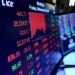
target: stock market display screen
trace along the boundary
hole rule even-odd
[[[15,1],[7,0],[1,0],[0,12],[0,61],[0,75],[51,75],[51,73],[53,70],[55,66],[58,62],[60,57],[61,57],[61,48],[59,32],[58,21],[58,16],[46,13],[38,12],[29,12],[28,9],[28,2],[24,0],[17,0],[19,1],[13,0]]]
[[[75,49],[75,13],[69,13],[71,14],[60,15],[59,18],[59,22],[60,34],[62,45],[63,52],[65,53],[71,50]]]

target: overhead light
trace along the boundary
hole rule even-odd
[[[70,6],[75,6],[75,0],[70,0],[69,5]]]

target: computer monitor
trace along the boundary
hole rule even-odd
[[[61,15],[59,17],[59,23],[60,33],[61,41],[62,45],[63,53],[66,53],[70,51],[75,49],[75,13],[71,13],[67,14]]]

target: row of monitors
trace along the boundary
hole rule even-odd
[[[71,19],[69,19],[69,15],[66,20],[67,21],[64,21],[62,16],[57,16],[52,14],[40,13],[36,11],[37,12],[27,12],[28,10],[28,1],[26,4],[25,0],[20,1],[18,2],[14,0],[16,8],[11,8],[6,5],[5,7],[1,7],[0,16],[0,60],[1,58],[0,67],[0,74],[3,75],[52,75],[50,74],[54,71],[53,70],[59,61],[62,55],[62,50],[63,47],[64,52],[66,52],[70,49],[70,51],[75,44],[74,43],[74,27],[72,23],[71,25],[70,22],[73,23],[74,18],[72,18],[72,22]],[[70,45],[69,46],[70,47],[69,49],[65,48],[68,47],[68,46],[65,47],[65,44],[68,45],[68,41],[72,44]],[[70,17],[75,17],[74,16],[74,13],[73,15],[72,13]],[[4,1],[4,3],[7,3],[9,1]],[[59,34],[62,34],[61,35],[61,39],[60,41],[60,37]],[[61,49],[61,42],[62,40],[62,47]],[[64,30],[65,29],[67,30],[69,30],[64,32]],[[33,5],[36,2],[32,2]],[[21,6],[18,5],[21,3]],[[63,36],[65,38],[63,39],[62,38]],[[68,37],[70,40],[67,40]],[[63,30],[63,32],[62,33],[61,31]],[[59,31],[60,28],[60,33],[59,32]],[[65,34],[63,35],[62,35],[63,33]],[[68,23],[64,23],[65,22],[66,22]],[[67,24],[65,25],[63,24]],[[70,32],[71,30],[71,34]],[[67,33],[68,31],[68,35]],[[71,36],[72,34],[73,36]],[[66,39],[65,41],[64,39]],[[63,27],[64,26],[64,28]]]

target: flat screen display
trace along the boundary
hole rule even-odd
[[[1,0],[0,13],[0,61],[0,75],[50,75],[52,72],[54,68],[58,62],[59,61],[58,58],[61,57],[61,49],[59,33],[58,20],[58,16],[51,14],[44,13],[40,12],[32,12],[28,10],[28,6],[30,6],[26,3],[29,3],[25,0],[19,0],[19,2],[15,0],[14,1],[10,0]],[[56,63],[55,61],[56,59]]]
[[[70,50],[74,50],[75,48],[75,13],[69,13],[71,14],[60,15],[59,18],[59,22],[60,34],[62,45],[63,51],[64,53],[70,51]]]

